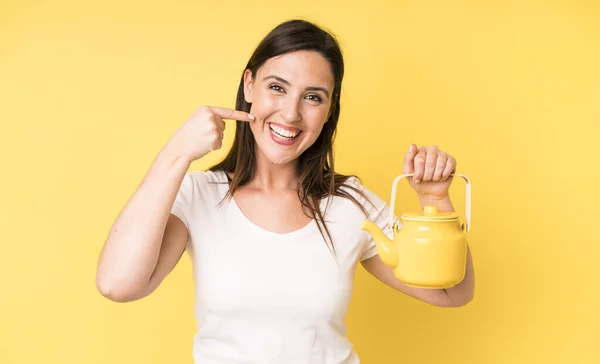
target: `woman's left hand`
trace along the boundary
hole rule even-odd
[[[414,173],[413,178],[408,178],[410,184],[419,196],[440,199],[448,197],[449,192],[449,188],[453,178],[449,175],[454,173],[456,168],[456,160],[447,153],[439,149],[435,146],[424,146],[418,147],[411,143],[409,150],[405,158],[403,170],[404,174]]]

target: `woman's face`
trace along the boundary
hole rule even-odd
[[[252,104],[250,112],[257,118],[249,123],[258,147],[259,159],[264,157],[273,164],[286,164],[294,161],[315,142],[328,118],[334,86],[334,79],[329,62],[316,51],[297,51],[269,59],[259,69],[253,79],[251,72],[247,70],[244,76],[245,101]]]

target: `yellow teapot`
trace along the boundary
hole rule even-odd
[[[471,201],[471,183],[467,176],[460,174],[451,174],[464,178],[466,182],[466,223],[461,225],[458,220],[458,213],[440,213],[435,206],[425,206],[422,212],[414,213],[405,213],[401,214],[402,228],[395,221],[395,212],[394,207],[396,196],[396,186],[401,178],[413,176],[413,174],[405,174],[397,176],[393,183],[387,236],[376,224],[368,220],[363,222],[361,229],[367,231],[373,236],[379,256],[384,263],[394,269],[394,275],[401,281],[409,286],[434,289],[449,288],[461,282],[465,274],[467,254],[467,247],[466,234],[470,229]]]

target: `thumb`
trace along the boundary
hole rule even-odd
[[[414,173],[414,159],[417,154],[418,151],[415,145],[411,143],[408,151],[405,157],[403,169],[403,173],[406,174]]]

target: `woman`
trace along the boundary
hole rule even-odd
[[[352,291],[354,273],[358,262],[375,277],[398,291],[437,306],[462,306],[473,297],[474,280],[470,252],[464,280],[452,289],[440,290],[408,287],[395,278],[391,268],[381,262],[370,235],[359,228],[366,217],[385,229],[389,209],[382,200],[362,185],[358,178],[335,173],[332,145],[340,111],[340,97],[344,67],[340,46],[330,34],[307,21],[295,20],[280,24],[263,39],[248,62],[239,85],[235,110],[204,106],[179,128],[159,153],[141,183],[116,220],[105,243],[98,265],[97,284],[99,291],[111,300],[123,302],[141,299],[155,290],[187,249],[193,262],[196,302],[197,333],[194,340],[194,358],[197,363],[359,363],[358,358],[346,336],[345,317]],[[435,147],[417,147],[411,144],[404,162],[404,173],[415,173],[410,182],[422,204],[433,204],[443,211],[453,210],[448,191],[456,164],[454,158]],[[222,162],[206,171],[187,172],[192,162],[221,147],[226,119],[237,120],[235,139],[231,150]]]

